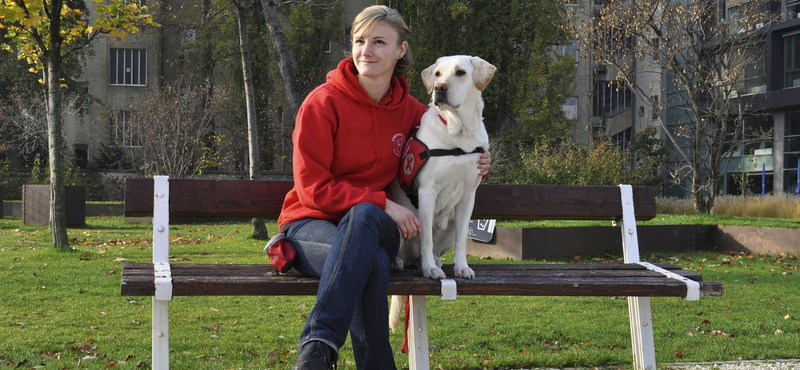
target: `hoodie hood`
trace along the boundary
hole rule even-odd
[[[404,100],[410,98],[408,84],[405,76],[393,76],[390,85],[389,90],[386,96],[379,104],[374,103],[360,84],[358,80],[358,72],[353,62],[348,59],[344,59],[338,64],[337,68],[327,73],[327,82],[331,84],[346,94],[351,98],[362,103],[374,106],[379,106],[384,109],[395,109],[404,106]]]

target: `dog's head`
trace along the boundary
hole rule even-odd
[[[432,94],[432,101],[437,106],[446,105],[457,109],[465,100],[470,98],[471,92],[479,93],[484,90],[492,78],[496,70],[495,66],[478,57],[458,55],[439,58],[436,62],[422,72],[423,81],[429,94]]]

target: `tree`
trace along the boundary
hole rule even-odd
[[[289,108],[290,119],[283,125],[280,134],[282,153],[291,153],[291,142],[290,137],[294,120],[299,109],[301,101],[301,95],[296,80],[290,52],[277,11],[275,0],[261,0],[261,4],[278,61],[279,68],[285,91],[285,98]],[[281,169],[286,170],[291,167],[291,156],[287,154],[282,162]]]
[[[591,51],[596,61],[608,65],[608,73],[630,88],[637,98],[650,107],[675,150],[675,163],[670,172],[673,183],[678,184],[688,177],[695,208],[700,213],[713,213],[715,195],[724,176],[725,161],[729,161],[733,154],[749,142],[763,139],[763,134],[744,134],[744,124],[747,117],[755,114],[749,97],[744,97],[752,86],[747,77],[758,73],[759,65],[763,65],[766,48],[764,28],[774,20],[768,9],[769,2],[744,1],[722,10],[718,0],[610,0],[582,31],[582,45]]]
[[[540,135],[565,136],[570,124],[560,108],[571,94],[575,68],[575,57],[561,55],[558,46],[571,45],[570,35],[564,26],[567,22],[565,6],[561,0],[526,1],[516,0],[503,1],[485,0],[407,0],[391,3],[403,14],[413,30],[410,35],[410,45],[415,59],[414,67],[407,77],[413,93],[425,103],[426,92],[419,76],[421,71],[442,55],[459,54],[477,55],[499,68],[483,97],[485,101],[484,121],[491,136],[503,135],[515,141],[532,141]]]
[[[123,40],[129,33],[137,33],[140,25],[157,25],[148,11],[147,7],[139,7],[136,2],[125,3],[121,0],[112,0],[106,5],[99,5],[96,9],[97,16],[93,26],[89,26],[87,19],[87,10],[82,0],[0,0],[0,27],[7,28],[6,41],[1,47],[27,61],[31,66],[31,72],[44,74],[42,80],[46,96],[51,193],[50,226],[54,246],[66,250],[70,249],[65,225],[62,136],[63,119],[61,107],[62,67],[65,58],[81,49],[97,36],[106,34]]]
[[[139,147],[139,150],[128,150],[129,162],[133,163],[138,175],[147,177],[157,174],[166,175],[172,178],[181,178],[200,173],[210,167],[215,167],[225,160],[219,158],[219,153],[224,153],[225,138],[213,135],[213,124],[216,117],[228,104],[228,94],[220,88],[209,88],[210,82],[197,83],[192,79],[188,77],[175,81],[161,89],[153,92],[124,110],[107,110],[113,131],[121,133],[117,136],[131,142],[112,144]]]
[[[248,147],[248,172],[250,180],[255,180],[260,178],[260,163],[259,159],[260,155],[258,147],[258,121],[256,113],[252,68],[249,47],[249,34],[247,28],[247,10],[253,3],[253,1],[244,2],[237,0],[232,0],[236,10],[236,16],[238,29],[240,57],[242,65],[242,72],[246,111],[248,133],[247,137]],[[257,218],[251,219],[252,229],[252,238],[259,240],[269,239],[264,220]]]
[[[18,88],[12,88],[5,99],[0,100],[0,136],[6,147],[20,158],[23,164],[29,165],[36,156],[46,157],[48,142],[48,133],[46,100],[41,89],[25,90],[23,85]],[[80,91],[68,91],[63,94],[61,109],[64,117],[84,114],[83,103],[88,97]],[[69,152],[66,147],[62,147],[62,156]],[[65,133],[61,133],[63,142]]]

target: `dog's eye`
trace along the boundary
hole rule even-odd
[[[463,70],[460,69],[456,71],[456,75],[459,76],[463,76],[467,73]]]
[[[436,71],[435,73],[435,77],[439,77],[441,76],[441,72],[440,71]]]

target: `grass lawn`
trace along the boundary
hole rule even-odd
[[[48,228],[24,226],[19,218],[0,218],[0,369],[150,369],[150,297],[120,297],[120,273],[124,261],[151,261],[151,225],[124,223],[121,217],[88,218],[86,227],[68,230],[76,251],[63,252],[53,249]],[[554,367],[631,365],[627,306],[625,298],[524,297],[466,296],[452,302],[429,298],[428,305],[432,369],[493,369],[517,367]],[[701,272],[706,279],[725,283],[725,295],[688,302],[675,298],[652,298],[652,305],[657,361],[661,364],[677,362],[800,358],[800,258],[796,255],[757,255],[698,252],[677,255],[657,253],[643,256],[649,262],[669,261]],[[295,359],[298,335],[315,299],[311,297],[178,297],[171,303],[171,363],[173,369],[288,369]],[[171,257],[174,263],[269,263],[262,251],[264,242],[249,239],[249,223],[232,223],[175,225],[171,227]],[[392,333],[398,368],[408,368],[407,356],[399,353],[402,333]],[[340,369],[355,369],[349,343],[342,350]],[[472,259],[473,264],[504,261]],[[277,225],[267,224],[272,235]],[[542,261],[525,261],[521,263],[551,263]]]

